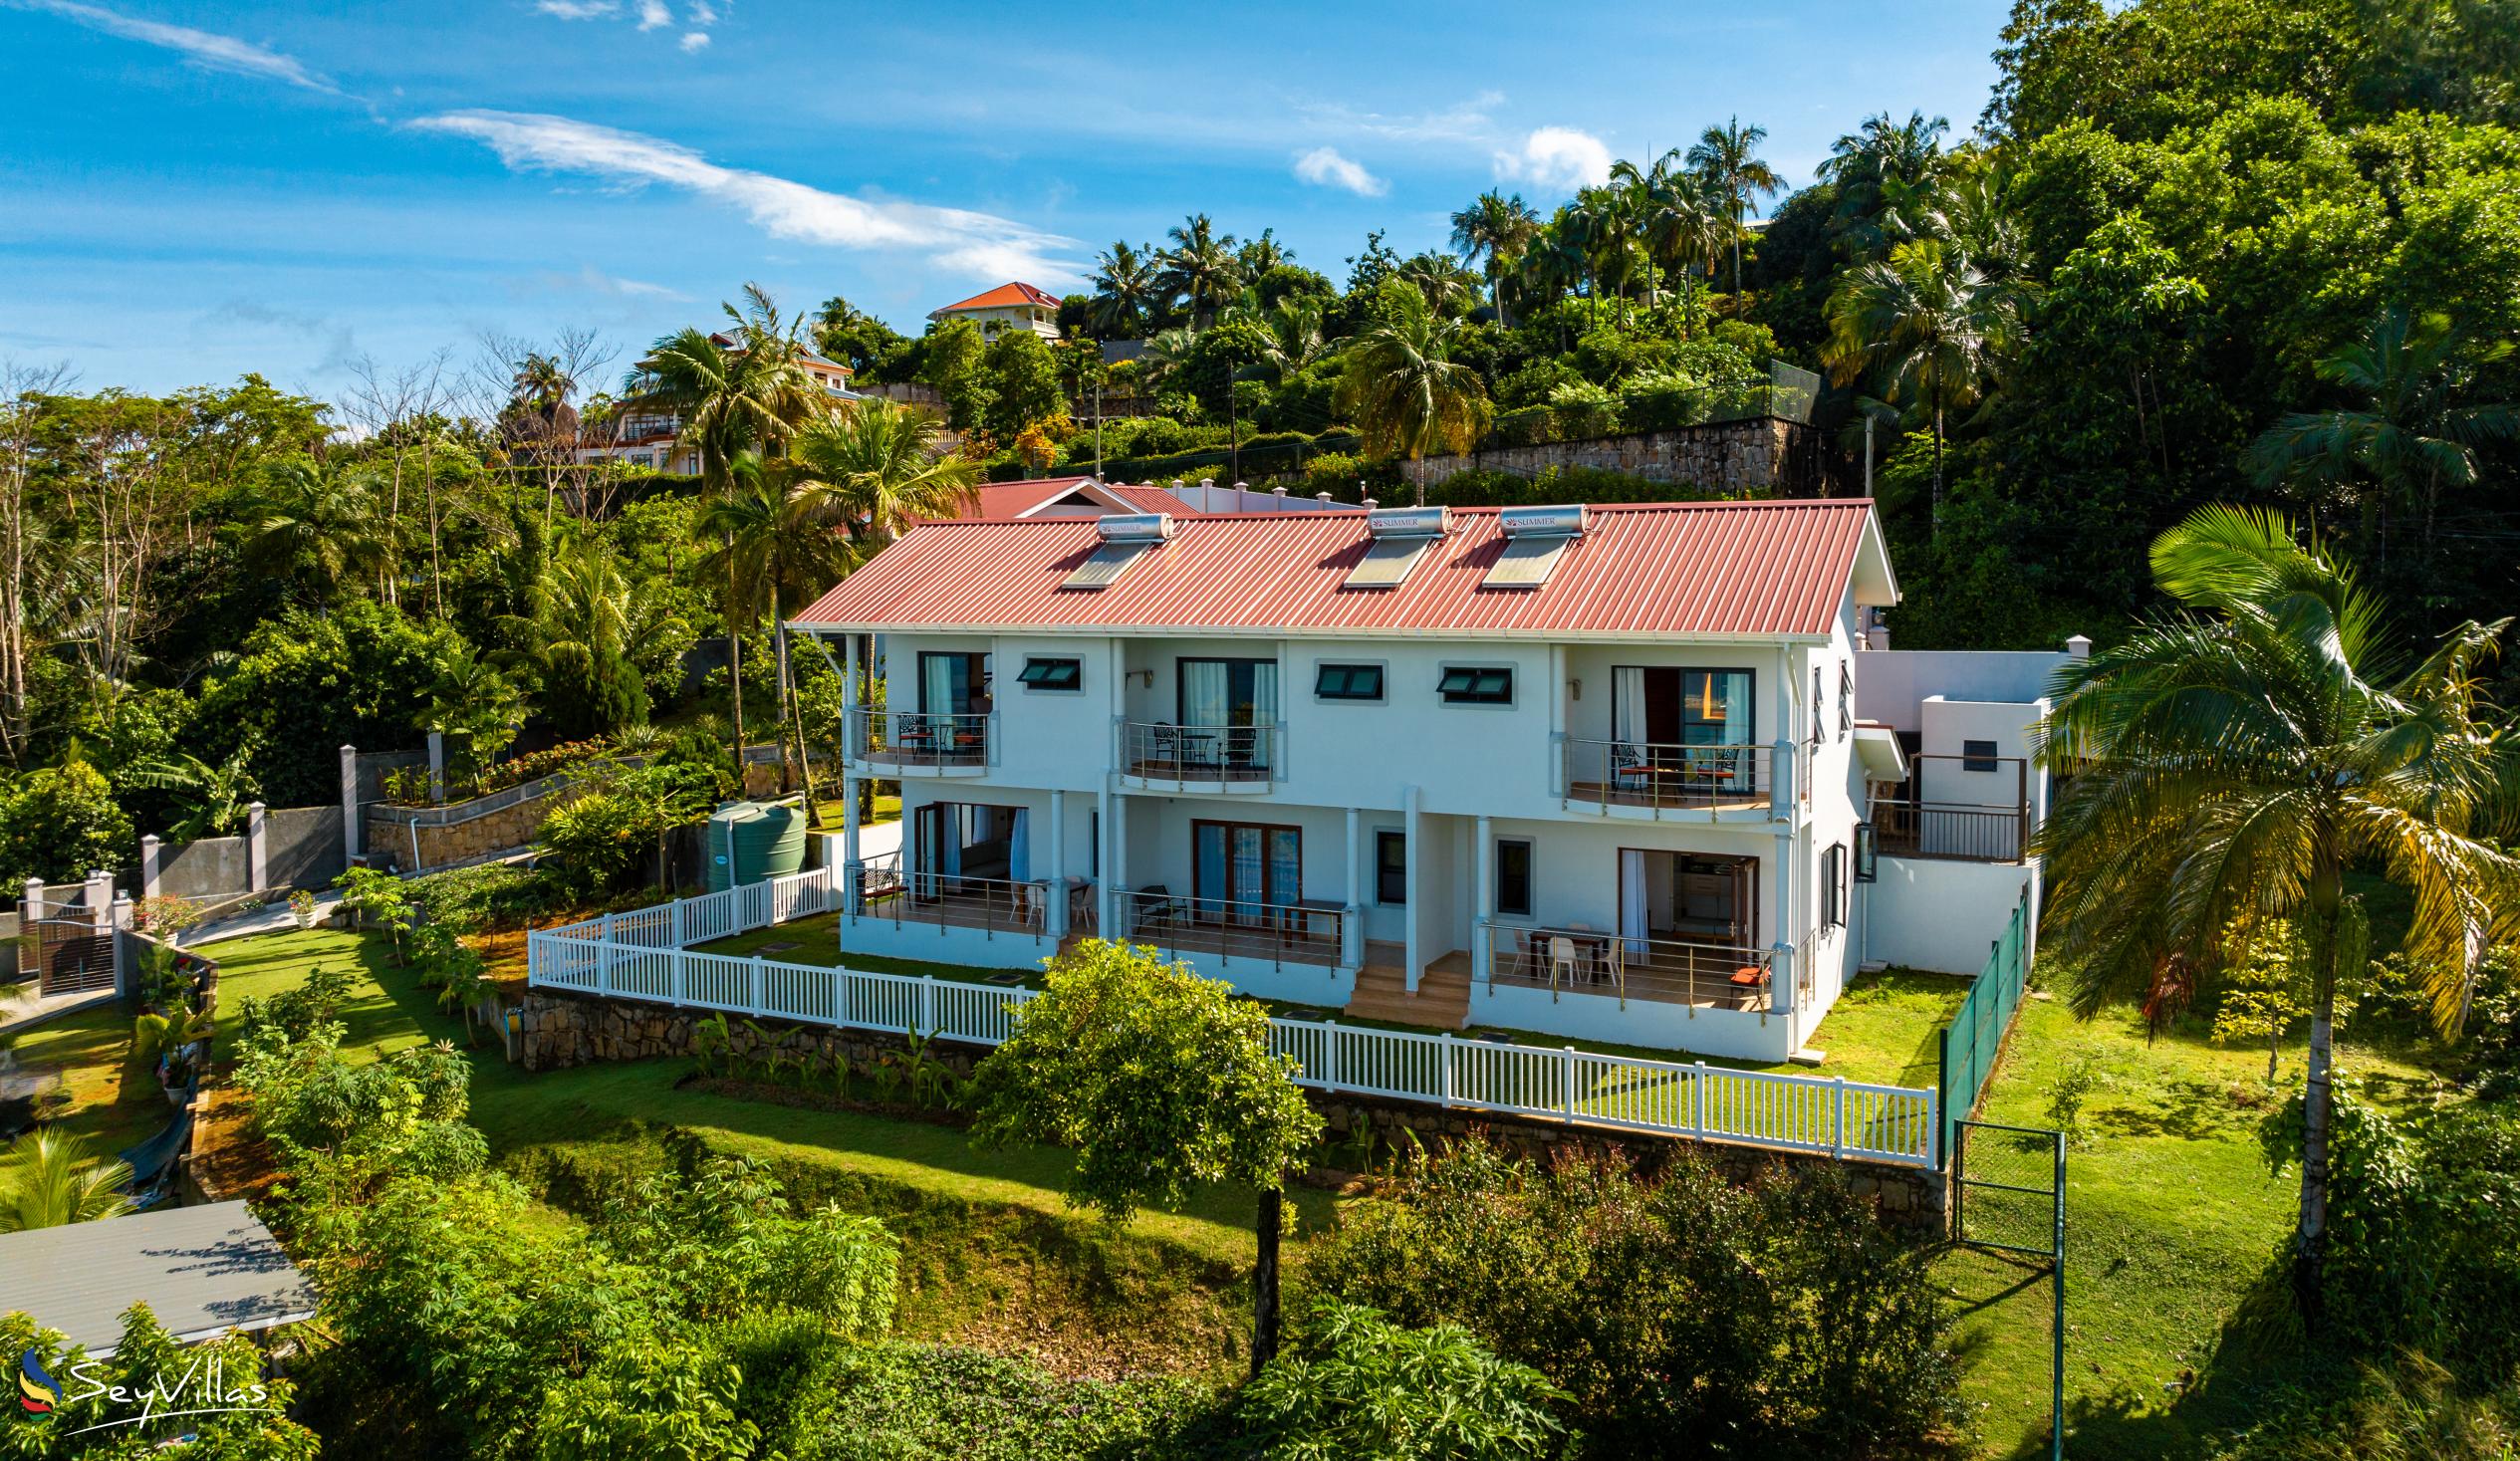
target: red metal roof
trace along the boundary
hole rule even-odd
[[[1057,308],[1060,302],[1057,298],[1034,286],[1019,282],[1010,282],[963,301],[942,307],[930,316],[969,310],[1024,307],[1028,306]]]
[[[1462,632],[1485,635],[1785,637],[1826,635],[1867,552],[1866,591],[1884,603],[1895,598],[1869,499],[1598,506],[1545,585],[1536,589],[1484,589],[1480,584],[1505,545],[1495,510],[1456,511],[1454,529],[1395,590],[1347,590],[1342,585],[1371,542],[1362,511],[1178,517],[1173,534],[1101,591],[1065,590],[1062,582],[1100,543],[1094,519],[928,523],[904,536],[799,615],[798,624],[839,629],[1240,631],[1303,633]]]

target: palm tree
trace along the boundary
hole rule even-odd
[[[337,460],[318,464],[302,457],[271,465],[256,522],[243,547],[243,560],[248,570],[314,590],[314,604],[323,614],[345,581],[384,572],[391,559],[390,527],[365,483],[350,474]]]
[[[799,483],[811,483],[821,511],[863,547],[862,558],[882,549],[918,520],[955,518],[978,511],[979,464],[965,456],[941,452],[937,425],[911,407],[868,400],[852,410],[810,423],[790,444]]]
[[[647,705],[644,688],[630,666],[630,650],[659,626],[652,617],[659,612],[657,599],[633,594],[608,543],[598,536],[574,537],[550,556],[534,588],[531,617],[507,616],[498,621],[503,633],[519,646],[492,656],[500,663],[531,671],[541,683],[550,709],[572,734],[603,732],[645,720]]]
[[[443,652],[435,663],[427,728],[450,738],[476,766],[508,744],[518,728],[520,696],[514,684],[486,657],[460,644]]]
[[[1142,245],[1134,249],[1124,241],[1117,241],[1098,257],[1089,320],[1095,330],[1106,337],[1130,338],[1140,334],[1162,300],[1155,272]]]
[[[0,1232],[16,1232],[119,1217],[135,1210],[132,1202],[121,1189],[132,1179],[131,1167],[121,1161],[86,1159],[84,1142],[75,1136],[47,1126],[30,1135],[20,1148],[10,1183],[0,1185],[10,1196],[0,1207]]]
[[[1331,346],[1326,334],[1327,302],[1319,297],[1289,296],[1258,318],[1258,323],[1268,332],[1269,342],[1263,364],[1270,378],[1280,383],[1323,358]]]
[[[1500,324],[1510,327],[1502,296],[1502,281],[1542,227],[1539,215],[1517,194],[1509,197],[1491,189],[1451,216],[1451,245],[1469,266],[1483,269]]]
[[[2381,312],[2365,338],[2341,347],[2319,362],[2319,377],[2357,396],[2363,405],[2289,414],[2255,441],[2245,462],[2261,485],[2270,487],[2298,474],[2332,482],[2363,474],[2378,488],[2363,505],[2386,557],[2386,509],[2392,499],[2412,498],[2421,501],[2424,552],[2429,558],[2437,500],[2442,486],[2471,487],[2478,480],[2477,445],[2520,436],[2520,404],[2464,402],[2480,365],[2508,359],[2514,348],[2507,340],[2471,348],[2442,313],[2413,317],[2400,305]]]
[[[2511,830],[2517,762],[2509,739],[2477,722],[2477,671],[2509,621],[2460,625],[2427,656],[2409,656],[2382,630],[2381,606],[2315,536],[2299,543],[2292,524],[2274,513],[2219,506],[2201,509],[2152,545],[2153,579],[2178,611],[2142,625],[2125,644],[2070,663],[2058,674],[2038,753],[2051,770],[2072,771],[2034,845],[2049,861],[2051,948],[2071,971],[2074,1006],[2088,1016],[2113,994],[2153,989],[2167,971],[2210,970],[2238,960],[2230,929],[2249,937],[2284,919],[2299,936],[2312,1003],[2295,1280],[2305,1318],[2316,1324],[2326,1210],[2333,1030],[2338,976],[2360,966],[2369,922],[2345,880],[2349,868],[2374,869],[2412,893],[2413,915],[2403,946],[2422,976],[2434,1023],[2446,1037],[2461,1025],[2481,949],[2520,934],[2520,860],[2485,839]]]
[[[1562,208],[1557,218],[1541,228],[1513,266],[1512,281],[1518,297],[1527,305],[1536,299],[1543,307],[1558,301],[1580,286],[1586,276],[1585,256],[1565,226],[1568,211]],[[1561,320],[1560,349],[1566,349],[1565,332]]]
[[[1461,321],[1437,316],[1413,290],[1396,291],[1404,303],[1394,318],[1360,336],[1351,348],[1337,393],[1338,407],[1359,423],[1366,452],[1379,456],[1403,455],[1412,462],[1431,451],[1465,452],[1489,424],[1490,406],[1482,381],[1469,366],[1449,358],[1465,327]]]
[[[1430,251],[1411,256],[1395,269],[1392,276],[1410,282],[1436,313],[1448,316],[1462,314],[1475,300],[1477,279],[1448,256]]]
[[[1722,126],[1708,126],[1686,154],[1686,162],[1725,202],[1730,216],[1734,283],[1732,292],[1737,304],[1741,291],[1741,242],[1745,212],[1755,216],[1756,206],[1753,197],[1773,194],[1782,188],[1782,180],[1766,162],[1755,155],[1758,144],[1767,138],[1763,126],[1743,126],[1735,116]]]
[[[1859,257],[1879,251],[1883,238],[1877,222],[1890,196],[1924,186],[1931,181],[1941,161],[1940,139],[1949,127],[1947,119],[1914,112],[1902,122],[1884,113],[1866,119],[1855,132],[1842,135],[1816,170],[1821,180],[1832,184],[1839,190],[1833,220],[1839,229],[1850,234],[1851,250]]]
[[[1245,281],[1256,280],[1271,269],[1294,262],[1294,252],[1276,241],[1272,227],[1264,229],[1261,235],[1242,244],[1236,255],[1239,270]]]
[[[1684,155],[1676,147],[1642,170],[1624,158],[1613,166],[1613,183],[1627,191],[1627,208],[1645,255],[1648,309],[1656,303],[1655,268],[1712,267],[1726,236],[1726,218],[1705,183],[1679,165]]]
[[[734,464],[735,491],[705,508],[694,527],[721,537],[723,546],[701,563],[703,572],[724,572],[742,596],[730,606],[729,614],[752,626],[766,610],[772,616],[780,718],[802,735],[793,713],[785,619],[847,574],[857,559],[841,520],[842,497],[796,461],[771,462],[747,451]],[[809,822],[813,816],[810,777],[807,782]],[[783,761],[791,742],[781,734]],[[797,770],[805,770],[800,741]]]
[[[1604,286],[1616,283],[1622,319],[1626,313],[1627,285],[1638,274],[1641,261],[1637,221],[1625,192],[1612,186],[1585,187],[1560,215],[1561,232],[1580,249],[1587,271],[1594,283],[1595,299]]]
[[[777,455],[798,426],[828,411],[828,396],[802,368],[801,320],[783,320],[767,292],[749,282],[744,288],[745,307],[721,306],[731,325],[724,344],[693,328],[657,341],[632,376],[631,386],[645,402],[680,415],[680,441],[698,450],[704,494],[721,499],[732,491],[731,464],[738,453],[749,448]],[[740,636],[729,622],[734,751],[739,765],[744,751]],[[730,584],[730,601],[740,592]]]
[[[1174,246],[1158,255],[1160,269],[1156,283],[1171,297],[1178,298],[1190,310],[1195,327],[1204,328],[1213,321],[1216,309],[1239,289],[1240,277],[1233,236],[1216,234],[1208,214],[1190,215],[1183,224],[1166,231]]]
[[[1843,274],[1828,303],[1831,336],[1822,353],[1842,385],[1872,373],[1884,378],[1883,398],[1925,410],[1930,420],[1934,448],[1932,522],[1937,529],[1944,484],[1945,415],[1949,409],[1973,402],[2016,329],[2019,302],[2011,286],[1987,279],[1958,247],[1928,236],[1899,244],[1887,257]]]
[[[1196,344],[1194,332],[1182,327],[1174,327],[1156,333],[1145,341],[1137,360],[1150,388],[1164,384],[1185,365]]]
[[[241,746],[222,763],[213,765],[190,753],[180,753],[141,764],[134,769],[134,780],[142,787],[174,793],[180,810],[178,820],[167,832],[168,841],[178,843],[229,835],[245,821],[247,804],[256,797],[259,787],[247,768],[255,747]]]

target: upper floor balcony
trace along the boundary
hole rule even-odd
[[[1637,820],[1751,821],[1791,819],[1798,801],[1810,796],[1803,747],[1707,743],[1684,744],[1561,737],[1558,756],[1559,792],[1566,811]]]
[[[849,711],[847,730],[849,754],[867,773],[882,776],[977,776],[987,772],[995,717],[993,712],[937,713],[860,708]]]
[[[1909,758],[1909,780],[1877,791],[1870,817],[1878,851],[1888,855],[1990,862],[2018,862],[2024,858],[2035,825],[2030,788],[2030,768],[2025,758],[1994,755],[1988,754],[1919,754]]]
[[[1283,774],[1285,730],[1276,724],[1223,722],[1198,724],[1124,721],[1119,724],[1119,766],[1124,784],[1138,790],[1267,793]]]

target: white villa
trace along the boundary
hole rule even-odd
[[[1858,969],[1888,963],[1975,974],[2020,901],[2038,899],[2038,868],[2023,855],[2048,790],[2026,755],[2048,677],[2067,654],[1892,652],[1877,617],[1899,594],[1870,502],[1830,500],[1482,510],[1392,509],[1180,516],[1152,511],[919,525],[790,623],[850,659],[880,643],[881,703],[849,707],[842,949],[1016,970],[1095,933],[1151,944],[1254,995],[1434,1028],[1486,1027],[1769,1062],[1795,1057]],[[854,784],[872,776],[902,785],[901,852],[864,856]]]
[[[605,424],[582,431],[574,455],[579,464],[600,465],[618,461],[632,469],[696,476],[700,472],[699,448],[679,441],[681,418],[673,412],[633,408],[623,411]],[[798,364],[814,384],[835,401],[853,401],[866,398],[851,388],[852,368],[809,349],[801,351]],[[734,337],[720,331],[709,338],[722,350],[731,350]]]
[[[971,320],[979,329],[985,340],[994,340],[1002,331],[1027,328],[1047,342],[1061,338],[1057,321],[1060,302],[1057,297],[1033,285],[1010,281],[971,298],[930,311],[929,320],[940,323],[958,318]]]

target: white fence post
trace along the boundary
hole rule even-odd
[[[670,937],[673,948],[680,949],[685,946],[683,900],[678,897],[669,902]]]
[[[1571,1045],[1563,1048],[1562,1066],[1563,1074],[1563,1115],[1569,1122],[1575,1119],[1577,1072],[1577,1052]]]
[[[1692,1134],[1702,1140],[1706,1131],[1706,1121],[1708,1069],[1702,1060],[1695,1063],[1695,1076],[1692,1082]]]
[[[1842,1157],[1846,1146],[1845,1132],[1846,1124],[1846,1080],[1841,1075],[1833,1081],[1832,1121],[1833,1138],[1832,1149],[1833,1155]]]
[[[1452,1035],[1449,1031],[1439,1032],[1437,1052],[1441,1066],[1439,1080],[1440,1103],[1447,1108],[1453,1105]]]
[[[920,1007],[919,1014],[920,1026],[931,1038],[936,1031],[935,1006],[935,984],[933,976],[922,976],[919,987],[920,995]]]
[[[269,888],[267,807],[263,802],[248,803],[246,831],[249,870],[249,890],[256,893],[264,892]]]
[[[1336,1091],[1339,1087],[1338,1055],[1339,1045],[1339,1030],[1334,1019],[1324,1021],[1324,1080],[1326,1089]]]
[[[609,995],[612,991],[612,973],[614,946],[608,939],[598,945],[598,990]]]
[[[748,959],[748,1011],[757,1016],[763,1013],[763,958],[755,954]]]
[[[689,956],[677,946],[668,954],[671,961],[673,1002],[678,1006],[687,1005],[688,980],[686,962]]]
[[[835,1024],[846,1027],[854,1024],[850,1016],[848,997],[848,970],[836,966],[833,970],[834,987],[833,1002]]]

